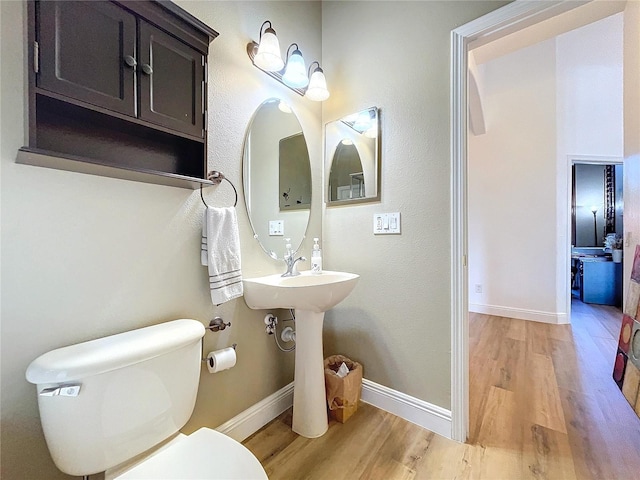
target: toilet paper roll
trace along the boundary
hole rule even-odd
[[[227,348],[211,352],[207,356],[207,365],[209,373],[215,373],[232,368],[236,363],[236,351],[232,346]]]

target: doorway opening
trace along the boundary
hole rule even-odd
[[[508,40],[510,35],[547,20],[553,20],[550,31],[566,30],[569,22],[575,29],[585,20],[576,17],[567,22],[566,18],[558,20],[559,15],[581,9],[591,9],[591,20],[581,25],[624,11],[625,2],[593,2],[586,4],[564,1],[549,2],[514,2],[452,31],[451,40],[451,258],[451,288],[452,294],[451,313],[452,317],[451,334],[452,363],[451,374],[451,386],[452,439],[465,442],[469,429],[469,334],[468,311],[469,297],[468,280],[468,243],[467,146],[469,119],[469,66],[468,55],[470,50],[500,39],[507,39],[506,44],[516,44]],[[558,274],[558,281],[569,283],[567,268]],[[565,256],[567,260],[564,266],[568,266],[568,241]],[[566,288],[559,294],[564,297]]]
[[[571,236],[571,279],[569,295],[573,305],[577,302],[598,305],[608,305],[622,308],[623,275],[622,271],[623,215],[623,170],[622,158],[582,157],[571,158],[571,203],[570,214]]]

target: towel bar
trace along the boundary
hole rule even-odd
[[[207,179],[211,181],[216,185],[218,185],[223,181],[221,180],[226,180],[232,187],[234,191],[235,195],[235,202],[233,206],[237,206],[238,196],[237,190],[234,184],[220,172],[215,170],[211,171],[207,174]],[[203,195],[202,184],[200,184],[200,194],[202,201],[206,207],[209,207],[205,200]]]

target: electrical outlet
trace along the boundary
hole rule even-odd
[[[475,284],[475,293],[481,294],[482,292],[482,285],[480,284]]]

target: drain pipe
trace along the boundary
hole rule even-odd
[[[288,326],[282,331],[281,335],[281,339],[285,342],[295,342],[296,338],[296,334],[294,329],[292,327]]]

